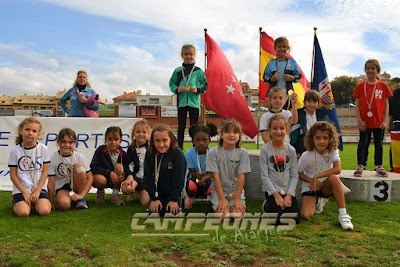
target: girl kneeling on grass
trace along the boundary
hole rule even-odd
[[[135,200],[138,191],[140,195],[140,203],[144,206],[148,206],[149,202],[149,196],[148,192],[144,188],[144,183],[143,179],[144,173],[144,162],[146,153],[148,146],[148,138],[150,134],[151,129],[148,123],[144,120],[140,120],[134,124],[132,131],[132,143],[128,148],[124,158],[123,157],[123,162],[126,179],[121,186],[121,190],[123,194],[128,195],[125,202],[130,202]]]
[[[112,126],[107,128],[105,135],[106,139],[106,145],[102,145],[97,148],[94,155],[90,166],[93,172],[94,176],[93,186],[98,189],[97,194],[96,203],[105,203],[104,195],[105,196],[104,188],[113,188],[111,201],[117,206],[124,205],[124,203],[119,196],[119,192],[121,184],[125,179],[123,172],[122,159],[125,153],[120,146],[122,139],[122,132],[120,127]]]
[[[346,211],[345,200],[342,183],[338,176],[341,171],[341,166],[338,149],[338,135],[334,126],[327,122],[321,121],[314,124],[307,133],[305,140],[305,146],[307,151],[303,153],[299,160],[298,165],[299,178],[303,180],[302,187],[301,216],[303,220],[310,220],[316,210],[316,203],[318,198],[329,198],[333,193],[339,210],[339,221],[343,229],[352,230],[354,225],[351,222],[351,218]]]
[[[13,199],[14,211],[17,216],[22,217],[30,216],[31,206],[35,206],[37,213],[42,216],[46,216],[50,214],[51,210],[51,203],[49,202],[47,193],[44,186],[47,178],[49,158],[47,146],[35,141],[40,135],[42,125],[39,119],[35,117],[30,117],[23,120],[19,125],[18,129],[19,133],[16,139],[17,146],[11,150],[9,157],[8,165],[10,169],[10,177],[13,184]]]
[[[262,147],[260,154],[260,168],[262,184],[262,189],[265,193],[266,199],[263,205],[263,211],[267,213],[278,213],[278,218],[275,225],[280,225],[280,218],[283,213],[293,213],[297,214],[296,219],[296,223],[300,223],[300,217],[298,204],[295,196],[295,192],[298,180],[297,163],[296,151],[290,144],[286,143],[285,138],[286,134],[290,131],[290,125],[286,118],[279,114],[271,117],[268,124],[268,132],[271,140]]]
[[[221,128],[219,144],[218,146],[214,147],[209,151],[206,171],[211,173],[213,178],[213,182],[211,190],[211,201],[213,210],[218,213],[222,213],[224,217],[228,213],[240,214],[239,217],[243,218],[245,213],[245,196],[244,192],[245,174],[251,172],[249,157],[248,153],[245,149],[240,147],[241,137],[242,133],[240,123],[235,120],[227,120]]]
[[[217,126],[211,122],[210,124],[204,125],[193,124],[189,129],[189,133],[195,146],[187,151],[185,156],[187,161],[187,166],[190,172],[190,176],[186,184],[186,188],[187,196],[185,200],[185,209],[191,208],[195,200],[196,195],[198,197],[210,195],[212,179],[211,173],[206,172],[206,167],[208,151],[210,149],[208,145],[211,141],[211,137],[218,135]]]
[[[175,215],[179,213],[181,209],[181,195],[184,184],[186,171],[186,161],[183,152],[178,146],[178,142],[170,127],[164,124],[158,124],[153,129],[150,138],[150,143],[149,148],[146,153],[144,167],[144,176],[145,190],[149,193],[150,199],[149,211],[152,213],[158,213],[162,216],[168,211]]]
[[[74,149],[77,143],[76,133],[71,128],[64,128],[59,132],[57,142],[59,150],[51,155],[51,161],[49,165],[49,180],[48,184],[49,198],[53,209],[55,208],[54,201],[54,196],[56,196],[57,208],[61,211],[70,210],[72,201],[76,202],[76,209],[87,209],[88,207],[85,198],[91,187],[93,182],[93,176],[91,172],[90,167],[85,157]]]

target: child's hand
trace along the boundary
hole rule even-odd
[[[319,179],[314,176],[312,179],[312,180],[309,187],[310,187],[311,192],[315,192],[321,189],[323,184],[318,180]]]
[[[292,205],[292,196],[288,194],[287,194],[284,199],[284,203],[285,207],[291,207]]]
[[[233,213],[240,213],[241,216],[240,216],[242,219],[245,213],[245,207],[243,203],[240,199],[237,199],[235,198],[231,207],[230,210]],[[235,219],[236,218],[238,217],[234,215]]]
[[[168,210],[174,215],[178,214],[179,212],[179,207],[178,203],[173,201],[169,201],[169,203],[168,203],[166,208],[167,212]]]
[[[223,215],[223,219],[225,216],[229,211],[229,205],[226,199],[224,197],[223,199],[219,201],[218,205],[215,211],[217,213],[222,213]]]
[[[111,172],[110,177],[112,184],[114,188],[118,188],[120,183],[120,179],[119,178],[115,172]]]
[[[293,91],[293,94],[292,92],[291,97],[292,105],[295,105],[298,99],[298,94],[297,96],[296,92]]]
[[[180,93],[184,91],[185,91],[185,87],[181,86],[179,86],[178,89],[178,93]]]
[[[197,88],[193,86],[191,87],[190,88],[190,89],[193,93],[197,93]]]
[[[295,80],[294,76],[288,74],[284,74],[284,77],[285,81],[294,81]]]
[[[199,178],[198,179],[198,185],[201,186],[205,186],[206,183],[205,182],[203,178],[203,177]]]
[[[285,206],[284,201],[282,197],[279,193],[275,192],[276,193],[278,194],[274,194],[276,204],[282,208],[283,209],[285,209]]]
[[[363,132],[366,131],[367,127],[366,122],[361,120],[359,121],[358,122],[358,128],[361,129],[359,130]]]
[[[378,127],[381,128],[383,130],[385,130],[387,122],[386,124],[386,121],[383,121],[381,125]]]
[[[27,190],[24,191],[26,192],[22,192],[24,198],[27,205],[30,206],[31,206],[31,196]]]
[[[279,80],[279,75],[277,71],[271,78],[271,80],[270,78],[271,82],[274,82]]]
[[[83,199],[83,196],[79,194],[75,194],[77,193],[74,194],[71,196],[70,197],[72,201],[75,201]]]
[[[153,213],[158,213],[162,208],[162,204],[160,200],[154,200],[156,201],[151,201],[151,203],[149,207],[150,212]]]
[[[39,198],[40,193],[41,189],[37,190],[39,189],[35,189],[33,193],[32,193],[30,197],[30,201],[32,205],[35,205]]]

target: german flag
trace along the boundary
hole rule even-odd
[[[269,89],[269,85],[265,84],[263,77],[264,72],[267,65],[270,60],[275,60],[276,56],[274,49],[274,39],[266,34],[265,32],[261,32],[260,41],[260,68],[259,97],[262,99],[267,99],[266,95]],[[305,93],[309,90],[307,79],[299,65],[297,64],[301,72],[302,77],[299,83],[293,83],[294,90],[297,94],[299,99],[296,104],[297,108],[303,107],[303,102]],[[293,58],[288,52],[287,57],[289,58]]]

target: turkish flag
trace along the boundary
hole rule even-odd
[[[252,138],[257,135],[258,129],[251,113],[249,109],[238,80],[230,64],[222,51],[216,42],[205,32],[205,36],[207,48],[207,69],[204,71],[207,78],[208,87],[205,94],[201,95],[201,103],[211,110],[218,114],[220,117],[228,119],[235,119],[242,125],[242,129],[245,134]]]

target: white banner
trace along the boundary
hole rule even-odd
[[[177,107],[175,106],[162,106],[161,109],[161,117],[176,117],[178,116]]]
[[[117,108],[119,108],[119,117],[131,117],[135,118],[136,116],[136,106],[132,105],[128,106],[123,106],[121,105]]]
[[[63,128],[68,127],[76,132],[78,141],[76,149],[85,156],[88,162],[90,163],[95,150],[97,147],[105,143],[105,132],[108,127],[113,126],[119,126],[123,132],[121,147],[125,150],[130,145],[132,128],[135,122],[142,119],[136,118],[80,118],[58,117],[41,117],[40,119],[43,125],[43,129],[39,138],[37,141],[46,145],[50,155],[54,152],[58,150],[57,139],[59,131]],[[0,178],[0,190],[12,190],[12,183],[9,176],[8,159],[11,150],[15,145],[15,139],[17,135],[19,123],[27,117],[20,116],[0,116]]]

